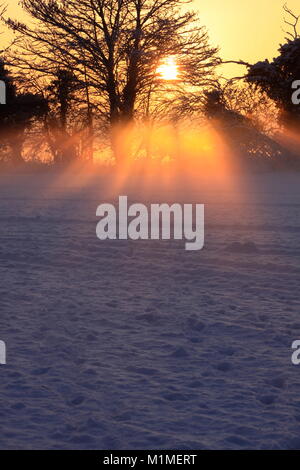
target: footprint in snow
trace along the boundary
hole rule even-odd
[[[267,405],[271,405],[275,402],[276,398],[274,395],[264,395],[259,397],[258,398],[258,399],[262,404]]]
[[[227,362],[222,362],[216,365],[216,369],[222,372],[227,372],[231,370],[232,368],[232,367],[231,363]]]

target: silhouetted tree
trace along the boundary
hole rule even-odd
[[[229,108],[227,98],[225,94],[221,87],[206,93],[206,102],[204,106],[204,112],[207,118],[212,121],[213,125],[221,134],[223,138],[234,152],[234,155],[238,157],[238,163],[242,165],[247,164],[253,165],[257,167],[265,167],[269,166],[274,167],[284,165],[285,160],[287,160],[287,153],[273,138],[268,136],[257,128],[253,120],[237,111]]]
[[[286,43],[281,45],[278,50],[279,55],[270,62],[269,60],[261,61],[248,67],[248,72],[246,78],[247,81],[254,84],[268,95],[278,106],[280,113],[279,115],[280,123],[287,128],[299,131],[300,125],[300,107],[293,104],[292,99],[292,95],[293,91],[292,86],[293,82],[300,79],[300,39],[297,30],[298,22],[300,17],[296,15],[285,5],[284,10],[289,16],[289,20],[285,19],[285,24],[289,26],[292,31],[286,31]]]
[[[300,110],[299,106],[295,106],[292,101],[292,85],[295,80],[299,80],[300,74],[300,39],[298,38],[280,46],[279,51],[279,55],[271,63],[267,60],[257,63],[250,67],[246,78],[250,83],[254,83],[270,97],[277,104],[280,111],[280,121],[285,127],[299,129],[300,123]]]
[[[74,73],[78,81],[88,86],[89,96],[93,96],[101,108],[102,116],[107,117],[111,126],[127,123],[132,121],[150,90],[158,92],[157,68],[162,58],[175,54],[182,70],[181,85],[187,84],[192,87],[204,87],[211,79],[213,69],[220,62],[216,56],[217,49],[209,46],[207,34],[204,28],[200,26],[197,15],[192,12],[183,12],[180,7],[190,2],[186,0],[72,0],[65,1],[48,0],[22,0],[21,5],[34,21],[26,25],[6,18],[5,23],[15,31],[19,32],[23,40],[19,41],[13,62],[21,69],[52,75],[56,69],[66,69]],[[123,158],[119,153],[116,158]]]
[[[0,61],[0,80],[4,81],[6,86],[6,104],[0,106],[0,134],[2,154],[2,159],[5,157],[15,164],[23,163],[23,158],[22,154],[26,131],[32,124],[33,120],[39,118],[47,113],[47,103],[41,96],[28,93],[19,93],[13,78],[5,66],[3,61]]]
[[[68,122],[71,118],[72,108],[72,103],[75,99],[74,94],[78,86],[75,78],[73,74],[67,70],[63,69],[58,69],[55,78],[46,89],[47,99],[49,106],[49,112],[45,120],[45,126],[47,133],[48,141],[55,163],[69,163],[75,160],[78,153],[77,149],[76,140],[69,129]]]

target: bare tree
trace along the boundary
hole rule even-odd
[[[289,26],[292,30],[292,32],[288,31],[283,31],[287,34],[286,41],[294,40],[298,38],[299,38],[298,30],[297,30],[300,17],[300,15],[295,15],[292,10],[288,8],[287,4],[286,3],[283,7],[285,13],[287,13],[289,17],[289,22],[285,17],[284,19],[284,23]]]
[[[58,69],[67,69],[73,72],[78,82],[84,84],[89,110],[91,99],[95,102],[102,117],[107,118],[111,126],[131,122],[137,111],[142,108],[149,93],[156,93],[162,89],[157,78],[157,67],[163,57],[175,55],[182,70],[180,86],[188,85],[197,88],[207,86],[211,79],[214,68],[219,62],[216,48],[209,47],[207,34],[204,28],[200,26],[197,15],[192,12],[184,12],[180,9],[189,0],[23,0],[21,4],[34,21],[27,25],[11,19],[2,17],[7,25],[19,34],[19,39],[11,62],[21,70],[41,75],[53,77]]]

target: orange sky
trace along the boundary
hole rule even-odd
[[[274,57],[279,44],[284,39],[283,26],[283,8],[284,0],[192,0],[191,5],[199,11],[202,24],[207,26],[210,35],[211,41],[214,45],[219,45],[221,49],[221,54],[224,59],[241,59],[251,63],[256,61]],[[6,0],[9,13],[17,19],[22,19],[22,13],[18,5],[19,0]],[[229,66],[230,68],[227,67],[225,73],[233,75],[239,74],[243,72],[243,68],[238,66]],[[288,0],[288,6],[300,15],[300,0]],[[5,41],[5,34],[0,40]]]
[[[209,30],[211,41],[214,45],[218,45],[221,49],[221,54],[224,59],[241,59],[247,62],[253,63],[259,60],[270,59],[277,55],[277,50],[280,43],[284,41],[283,4],[287,3],[288,7],[296,13],[300,15],[300,0],[194,0],[193,4],[196,6],[200,14],[201,21]],[[239,66],[231,66],[230,72],[239,74],[243,68]]]

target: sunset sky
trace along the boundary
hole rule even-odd
[[[222,57],[227,60],[232,59],[240,59],[252,63],[267,58],[271,59],[277,55],[277,50],[280,43],[284,41],[285,35],[283,31],[284,27],[283,16],[284,18],[283,6],[286,2],[283,0],[194,0],[194,4],[197,8],[200,14],[201,22],[208,28],[212,44],[219,45]],[[297,14],[300,14],[300,0],[288,0],[286,5]],[[230,69],[231,71],[239,73],[243,67],[238,66]]]
[[[201,18],[201,24],[205,25],[209,31],[211,42],[215,45],[219,45],[221,50],[222,57],[227,60],[232,59],[241,59],[251,63],[256,61],[274,57],[279,44],[284,39],[283,26],[283,10],[284,0],[195,0],[191,2],[193,8],[198,10]],[[11,15],[19,19],[22,19],[22,11],[18,6],[19,0],[7,0],[8,10]],[[300,0],[290,0],[286,3],[295,13],[300,14]],[[230,66],[226,68],[226,75],[231,74],[238,74],[244,70],[239,66]],[[5,40],[4,34],[1,41]]]

